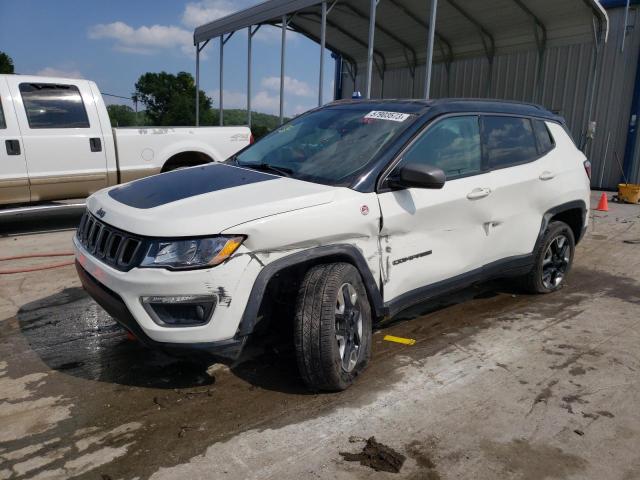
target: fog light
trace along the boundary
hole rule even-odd
[[[141,297],[141,303],[154,322],[161,326],[170,327],[180,327],[204,325],[209,321],[215,309],[217,298],[205,296],[190,296],[157,296]]]

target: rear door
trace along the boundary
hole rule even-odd
[[[21,135],[15,115],[11,96],[5,79],[0,75],[0,204],[5,204],[29,202],[30,198],[28,175]]]
[[[484,226],[491,216],[487,201],[490,196],[489,173],[483,170],[480,139],[479,118],[473,115],[462,115],[443,118],[430,125],[402,155],[398,165],[390,172],[391,177],[403,163],[425,163],[443,169],[448,177],[442,189],[428,189],[412,188],[384,192],[384,183],[378,196],[382,214],[381,247],[383,267],[384,301],[388,302],[403,296],[420,295],[423,287],[451,281],[458,277],[480,269],[485,264],[484,251],[487,239]]]
[[[523,117],[504,115],[484,115],[482,119],[482,130],[488,167],[491,171],[490,178],[490,186],[492,193],[488,201],[491,208],[491,218],[487,226],[488,237],[487,252],[488,263],[531,254],[539,233],[543,215],[556,202],[557,174],[553,159],[553,145],[543,121]]]
[[[104,142],[95,104],[87,81],[45,81],[37,77],[16,76],[7,80],[15,103],[15,108],[22,135],[31,185],[31,201],[84,197],[107,185],[106,158],[104,148]]]

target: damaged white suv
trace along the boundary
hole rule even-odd
[[[297,361],[303,379],[312,389],[341,390],[349,386],[370,360],[372,324],[409,306],[456,288],[493,277],[518,276],[530,291],[542,293],[559,289],[571,266],[575,247],[587,225],[590,165],[569,137],[563,119],[537,106],[497,101],[366,101],[337,102],[299,116],[224,163],[187,168],[99,191],[88,199],[86,211],[74,240],[78,272],[86,290],[106,311],[145,344],[164,349],[203,350],[232,361],[237,359],[252,332],[292,321]],[[291,305],[289,317],[278,313],[277,305]]]

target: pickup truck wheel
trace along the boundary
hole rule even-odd
[[[370,357],[372,329],[371,310],[366,291],[359,273],[353,265],[346,263],[334,263],[314,266],[306,274],[299,290],[296,306],[294,329],[294,338],[297,361],[300,372],[307,386],[313,390],[340,391],[349,387],[366,366]]]
[[[521,279],[525,290],[531,293],[548,293],[561,289],[572,265],[575,249],[575,238],[572,230],[565,222],[555,221],[549,224],[542,240],[539,244],[534,254],[534,267],[531,272]]]

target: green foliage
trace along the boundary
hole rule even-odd
[[[13,59],[8,55],[0,50],[0,74],[14,74],[14,66]]]
[[[190,73],[180,72],[176,75],[164,72],[156,73],[149,72],[142,75],[136,83],[134,97],[145,106],[148,125],[159,126],[186,126],[195,124],[195,82]],[[252,112],[252,131],[255,138],[260,138],[279,126],[279,117],[263,113]],[[212,100],[201,90],[199,94],[200,110],[200,126],[219,126],[219,110],[212,108]],[[247,125],[247,111],[242,109],[224,109],[224,125]],[[110,115],[111,119],[117,118],[120,126],[131,119],[126,112],[114,112],[114,116]]]
[[[136,83],[134,96],[145,105],[147,114],[151,123],[157,126],[186,126],[195,124],[195,83],[193,77],[188,72],[180,72],[176,75],[165,72],[158,73],[146,73],[141,76]],[[211,101],[204,92],[200,90],[199,94],[200,110],[205,112],[211,109]]]
[[[108,105],[107,108],[112,127],[146,126],[151,125],[145,111],[136,113],[132,108],[126,105]]]

